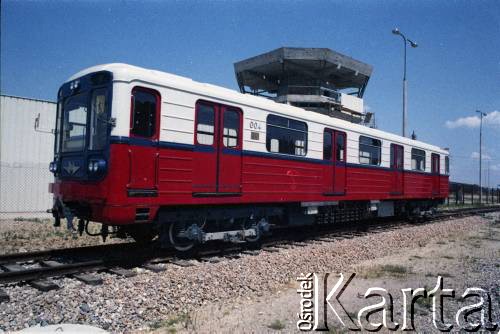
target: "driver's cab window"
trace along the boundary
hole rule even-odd
[[[130,132],[131,136],[150,138],[154,138],[157,132],[156,130],[157,126],[157,116],[160,98],[158,93],[152,90],[140,87],[135,87],[132,92],[131,128]]]

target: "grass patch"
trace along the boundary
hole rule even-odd
[[[382,266],[382,270],[388,273],[400,275],[405,274],[409,271],[408,270],[406,267],[400,265],[396,265],[388,264]]]
[[[442,257],[442,258],[447,259],[454,259],[454,257],[453,256],[445,255],[443,256]]]
[[[423,259],[423,257],[418,255],[413,255],[411,256],[410,257],[410,258],[417,259]]]
[[[386,265],[375,266],[367,269],[361,273],[361,277],[366,279],[373,278],[379,278],[383,276],[387,276],[398,277],[404,276],[406,274],[410,273],[409,269],[401,265],[385,264]]]
[[[281,321],[282,320],[276,319],[269,325],[268,324],[268,328],[275,330],[281,330],[285,328],[285,324]]]
[[[189,313],[183,313],[165,320],[156,321],[149,326],[152,330],[163,328],[169,333],[175,333],[178,327],[186,328],[193,323],[193,322]]]
[[[437,241],[436,244],[443,245],[447,244],[446,243],[445,241]]]

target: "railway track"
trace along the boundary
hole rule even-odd
[[[373,233],[377,233],[419,224],[426,224],[457,217],[484,214],[489,212],[500,211],[500,205],[491,207],[471,208],[441,211],[426,219],[417,221],[400,220],[377,220],[338,225],[318,225],[314,230],[310,227],[284,230],[265,240],[259,249],[251,249],[245,244],[230,246],[218,244],[204,246],[200,247],[198,252],[187,257],[179,258],[177,253],[172,250],[163,250],[153,247],[142,247],[134,243],[117,244],[10,254],[0,255],[0,285],[11,284],[28,284],[42,291],[46,291],[59,288],[52,278],[68,276],[93,285],[102,284],[102,280],[98,274],[103,271],[116,275],[126,277],[136,275],[132,268],[138,267],[157,272],[165,270],[164,264],[184,267],[191,266],[201,262],[218,262],[226,258],[234,259],[244,255],[256,255],[262,252],[278,252],[288,248],[306,246],[311,243],[333,242],[337,240],[353,238]],[[9,300],[7,294],[0,288],[0,302]]]

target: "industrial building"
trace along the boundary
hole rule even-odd
[[[54,139],[53,130],[56,114],[56,103],[49,101],[4,95],[0,95],[0,219],[43,217],[50,217],[45,211],[52,206],[52,197],[48,190],[48,184],[53,181],[53,175],[49,171],[48,167],[53,158],[53,145]],[[39,125],[35,130],[35,123]]]

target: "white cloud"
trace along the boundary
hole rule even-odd
[[[500,111],[493,111],[485,116],[483,120],[484,121],[486,125],[496,126],[500,126]]]
[[[452,129],[460,127],[474,128],[479,127],[480,123],[480,121],[479,117],[474,116],[470,116],[468,117],[463,117],[453,121],[449,121],[449,120],[445,122],[446,127]]]
[[[452,129],[461,127],[472,128],[478,128],[480,124],[480,116],[469,116],[467,117],[462,117],[452,121],[448,120],[445,124],[446,127]],[[483,117],[483,125],[488,126],[496,127],[500,127],[500,111],[495,110],[495,111],[489,113]]]
[[[483,153],[482,154],[482,159],[485,160],[490,160],[492,159],[490,155]],[[473,159],[479,159],[479,152],[472,152],[471,157]]]

